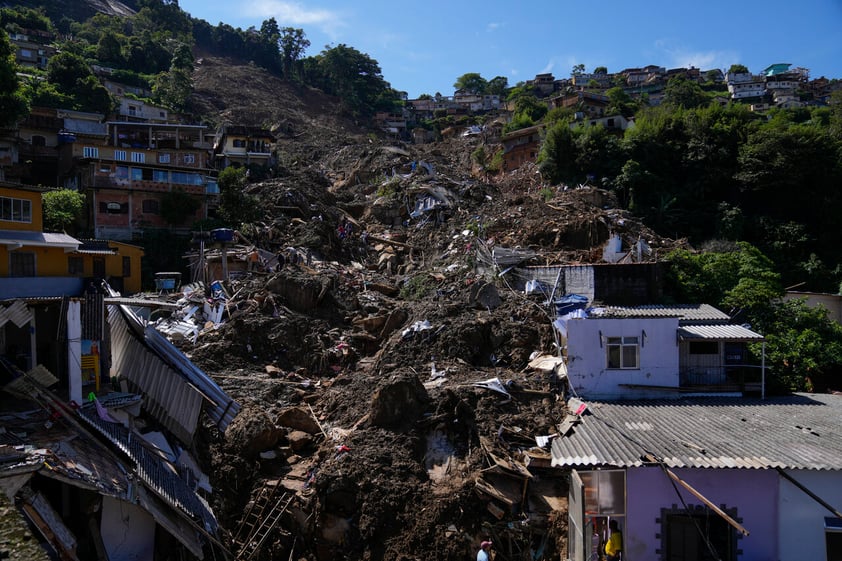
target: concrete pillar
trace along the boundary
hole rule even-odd
[[[81,302],[77,300],[71,300],[68,304],[67,315],[67,319],[68,361],[69,399],[80,405],[83,404],[82,373],[81,366]]]

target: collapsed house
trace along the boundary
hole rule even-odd
[[[165,559],[175,550],[200,560],[212,550],[226,551],[216,537],[219,526],[207,500],[213,491],[208,478],[197,465],[194,437],[203,418],[222,433],[239,411],[239,404],[227,396],[216,384],[136,314],[127,304],[150,304],[101,292],[76,298],[57,298],[57,304],[41,309],[36,324],[34,307],[22,299],[0,303],[3,356],[0,360],[0,419],[0,488],[19,510],[20,516],[37,528],[40,543],[60,559]],[[32,367],[17,356],[36,357],[35,349],[44,344],[40,331],[48,325],[59,328],[50,334],[55,347],[63,349],[60,360],[52,360],[57,376],[40,363]],[[24,328],[31,338],[31,350],[24,354],[9,349],[27,349]]]

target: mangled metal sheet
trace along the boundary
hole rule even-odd
[[[112,376],[127,380],[133,391],[139,391],[145,395],[144,408],[183,442],[190,443],[197,426],[204,399],[200,391],[180,375],[133,334],[122,313],[110,313],[108,320],[111,325],[112,349]]]
[[[4,326],[6,323],[11,322],[18,327],[22,327],[30,322],[34,313],[26,304],[23,300],[16,300],[7,306],[0,306],[0,327]]]
[[[101,420],[93,407],[86,406],[79,409],[79,415],[91,427],[104,436],[132,460],[137,474],[147,487],[169,505],[178,509],[208,532],[215,532],[217,528],[217,521],[207,504],[198,496],[172,468],[171,464],[148,448],[144,440],[118,423],[111,423]]]

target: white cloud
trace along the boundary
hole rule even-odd
[[[735,52],[723,51],[696,51],[667,39],[659,39],[654,42],[655,49],[662,53],[666,61],[666,66],[674,68],[684,68],[695,67],[703,70],[728,67],[735,61],[740,59],[739,54]]]
[[[249,4],[248,12],[250,16],[265,18],[275,17],[281,27],[292,25],[296,26],[311,25],[319,27],[325,34],[334,37],[340,28],[347,26],[340,13],[325,9],[309,8],[299,3],[280,0],[257,0]]]
[[[501,28],[505,26],[505,24],[503,23],[496,22],[492,22],[487,24],[486,28],[486,32],[490,33],[496,31]]]
[[[555,60],[551,59],[539,73],[540,74],[542,74],[551,73],[553,69],[555,66]]]

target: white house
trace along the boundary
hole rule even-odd
[[[573,392],[587,399],[606,400],[656,398],[677,398],[684,395],[760,392],[763,375],[760,365],[748,364],[747,342],[763,342],[763,336],[743,326],[729,324],[729,316],[707,304],[684,306],[653,306],[593,308],[561,320],[566,337],[568,380]]]

